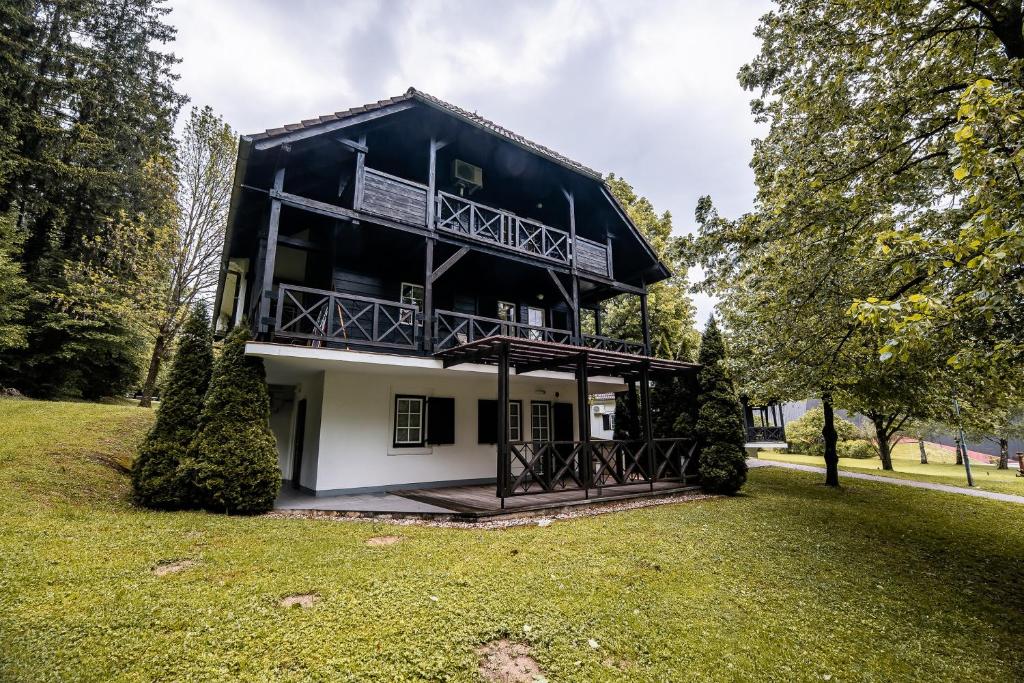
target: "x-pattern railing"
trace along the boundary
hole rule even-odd
[[[660,481],[687,481],[691,475],[689,471],[696,447],[695,440],[682,438],[647,440],[601,440],[588,443],[575,441],[535,442],[514,442],[508,443],[506,489],[498,494],[506,497],[542,493],[568,489],[606,488],[620,485],[649,484]]]
[[[436,219],[438,228],[493,243],[519,251],[563,263],[570,263],[571,253],[569,234],[565,231],[454,195],[444,192],[437,192]]]
[[[275,337],[307,339],[317,343],[328,342],[407,349],[416,349],[418,342],[417,306],[363,296],[281,284],[278,289],[275,332]]]
[[[582,334],[583,345],[592,348],[604,350],[636,354],[642,354],[644,349],[642,343],[602,336]]]
[[[573,340],[572,331],[513,322],[504,320],[442,310],[437,310],[434,317],[434,337],[436,350],[442,350],[492,336],[508,336],[567,344],[571,344]]]
[[[750,441],[785,441],[785,428],[781,426],[751,426],[747,428],[747,436]]]

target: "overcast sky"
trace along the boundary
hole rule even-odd
[[[393,96],[412,86],[477,113],[601,172],[623,176],[660,211],[670,210],[677,233],[691,232],[696,198],[709,193],[725,216],[735,216],[749,209],[754,189],[749,163],[751,139],[759,135],[747,107],[751,95],[737,85],[736,70],[757,53],[758,43],[752,34],[758,18],[770,7],[767,0],[665,0],[661,2],[565,0],[507,2],[426,0],[334,1],[297,0],[172,0],[170,21],[179,31],[173,50],[181,59],[179,88],[197,105],[210,105],[241,133],[250,133]],[[711,302],[697,297],[699,326],[711,311]]]

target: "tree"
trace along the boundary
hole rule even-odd
[[[141,448],[132,470],[134,500],[138,505],[160,509],[175,509],[191,506],[194,502],[190,496],[191,488],[179,466],[197,432],[204,399],[210,380],[213,363],[213,340],[209,316],[203,304],[195,304],[184,326],[153,426]]]
[[[732,382],[727,373],[725,345],[713,316],[709,321],[702,338],[699,357],[700,364],[699,379],[698,413],[696,428],[699,447],[699,469],[703,487],[707,490],[716,493],[732,494],[738,491],[745,481],[747,472],[742,410]]]
[[[218,273],[232,185],[237,144],[233,130],[208,106],[200,109],[193,106],[178,146],[176,165],[177,187],[177,233],[171,260],[169,278],[156,314],[157,321],[147,373],[143,384],[140,406],[148,408],[160,370],[160,366],[172,345],[188,311],[197,299],[210,299]]]
[[[786,425],[786,437],[790,450],[794,452],[809,455],[823,456],[825,447],[823,433],[825,419],[823,407],[816,407],[809,410],[800,417]],[[853,440],[858,437],[857,428],[853,423],[840,417],[836,417],[832,423],[837,434],[837,442],[841,443]]]
[[[880,355],[900,361],[923,346],[941,350],[955,365],[980,367],[1019,364],[1024,348],[1024,295],[1021,285],[1024,239],[1021,220],[1024,213],[1024,125],[1024,43],[1020,0],[951,0],[886,3],[870,0],[837,3],[826,0],[785,0],[762,18],[756,33],[763,43],[759,56],[739,72],[742,86],[759,92],[752,108],[759,121],[770,125],[768,136],[756,144],[753,165],[758,176],[760,209],[790,234],[814,241],[816,225],[829,220],[851,241],[867,247],[870,288],[850,301],[850,315],[875,328]]]
[[[0,380],[31,394],[46,396],[66,394],[92,398],[121,391],[137,381],[146,339],[147,318],[165,263],[173,217],[173,176],[169,173],[174,119],[184,98],[173,91],[175,57],[160,48],[173,39],[174,30],[163,21],[168,10],[156,0],[84,0],[74,3],[45,1],[5,3],[0,10],[4,28],[0,59],[4,65],[0,93],[0,214],[12,212],[23,237],[18,256],[28,289],[24,320],[27,344],[0,351]]]
[[[686,269],[677,246],[678,238],[672,235],[672,216],[667,211],[659,215],[649,200],[637,194],[629,183],[613,174],[606,179],[608,188],[649,243],[660,260],[668,266],[672,274],[669,278],[648,286],[648,310],[652,354],[658,357],[681,360],[693,360],[699,337],[695,329],[694,308],[687,293],[688,289]],[[623,295],[604,303],[603,333],[610,336],[638,341],[642,339],[641,314],[639,296]]]
[[[28,291],[20,263],[20,249],[23,238],[15,223],[13,214],[0,216],[0,352],[6,349],[22,348],[26,342],[26,330],[24,324],[24,315],[26,308],[25,297]]]
[[[256,514],[270,510],[279,491],[281,482],[276,441],[269,428],[270,406],[262,359],[245,355],[245,346],[248,339],[247,325],[238,325],[225,339],[221,353],[215,364],[209,388],[200,418],[199,429],[183,468],[199,493],[204,507],[232,514]]]

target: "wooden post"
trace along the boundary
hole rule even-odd
[[[579,296],[579,278],[574,272],[572,275],[572,313],[573,335],[576,343],[580,343],[581,338],[580,319]]]
[[[653,429],[651,415],[651,403],[649,381],[648,364],[645,360],[640,367],[640,385],[642,406],[644,439],[647,445],[648,465],[649,469],[647,473],[650,484],[651,491],[653,491],[654,475],[654,456]]]
[[[573,194],[569,191],[563,188],[563,193],[567,199],[569,210],[570,243],[571,249],[569,261],[573,273],[576,273],[577,261],[576,257],[577,251],[577,241],[575,215],[574,200]]]
[[[612,239],[610,235],[606,235],[606,250],[607,272],[608,277],[614,280],[613,258],[612,249]]]
[[[257,325],[258,332],[262,334],[268,331],[268,320],[270,316],[271,297],[273,296],[273,278],[275,267],[281,208],[281,201],[277,199],[272,199],[267,231],[266,246],[263,258],[260,293],[261,297]],[[285,176],[285,167],[280,163],[274,174],[273,189],[278,192],[282,192]]]
[[[357,211],[361,211],[365,184],[365,152],[361,151],[356,151],[356,158],[355,179],[353,203],[353,209]],[[358,141],[361,146],[365,147],[366,143],[366,135],[362,134]]]
[[[423,344],[425,351],[430,352],[433,347],[433,331],[432,327],[433,313],[433,279],[435,238],[431,236],[426,238],[425,251],[424,301],[422,314],[423,318]]]
[[[426,212],[426,222],[428,230],[433,231],[436,226],[435,214],[436,206],[436,159],[438,148],[438,141],[432,137],[430,141],[429,152],[427,209]]]
[[[587,353],[582,353],[577,361],[576,374],[579,429],[579,439],[581,443],[577,464],[577,468],[585,490],[585,498],[589,498],[589,489],[591,485],[591,470],[592,458],[590,448],[590,419],[588,401],[589,392],[587,370]]]
[[[602,336],[602,309],[599,305],[598,307],[594,309],[595,323],[595,334],[598,336]]]
[[[498,360],[498,379],[497,452],[497,493],[501,500],[501,508],[504,509],[507,484],[508,458],[508,427],[507,420],[509,395],[508,397],[509,370],[508,343],[503,341],[499,347]],[[524,421],[521,415],[520,422]]]
[[[644,293],[640,295],[642,333],[643,337],[644,355],[651,356],[650,335],[649,324],[648,301],[646,290],[646,285],[644,282]]]

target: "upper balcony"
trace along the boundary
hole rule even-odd
[[[606,278],[611,277],[612,270],[608,246],[576,235],[574,243],[571,233],[496,207],[489,206],[448,192],[438,191],[431,198],[428,186],[370,168],[362,168],[362,183],[357,182],[355,208],[360,211],[398,222],[433,229],[488,246],[495,247],[546,262],[567,266],[575,265],[579,270]]]

